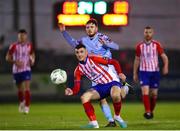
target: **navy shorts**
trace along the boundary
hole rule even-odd
[[[151,88],[158,88],[159,86],[160,76],[160,72],[159,71],[153,72],[140,71],[139,73],[140,85],[143,86],[147,85]]]
[[[20,84],[22,82],[26,80],[31,80],[31,71],[23,71],[25,72],[15,73],[14,72],[13,77],[14,79],[16,84]]]
[[[112,82],[105,84],[97,84],[96,86],[90,87],[95,90],[99,93],[100,97],[100,99],[103,99],[109,96],[110,96],[111,87],[114,86],[118,86],[120,89],[122,86],[122,84],[121,83],[116,81],[112,81]]]

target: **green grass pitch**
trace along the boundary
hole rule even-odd
[[[79,103],[76,104],[72,103],[32,103],[30,112],[28,115],[20,114],[18,111],[18,104],[0,104],[0,130],[9,129],[18,129],[16,130],[22,129],[26,130],[31,129],[41,129],[39,130],[49,129],[54,130],[52,129],[59,130],[63,129],[65,130],[72,129],[81,130],[80,126],[87,124],[88,120],[84,112],[82,105]],[[158,102],[157,105],[156,110],[154,114],[155,118],[151,120],[147,120],[143,118],[144,109],[142,103],[128,103],[124,102],[121,112],[121,115],[128,125],[128,128],[122,130],[159,130],[171,130],[176,130],[180,129],[180,104],[177,102]],[[100,129],[104,130],[108,129],[109,130],[118,130],[122,128],[118,127],[108,128],[103,127],[107,124],[107,122],[102,113],[99,104],[93,103],[96,113],[97,117],[100,127]],[[113,111],[112,104],[111,105],[112,112]]]

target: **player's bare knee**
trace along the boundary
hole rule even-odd
[[[86,98],[84,94],[80,97],[80,98],[82,102],[84,102]]]
[[[100,105],[103,105],[108,104],[106,100],[107,99],[103,99],[101,100],[100,101]]]
[[[111,97],[113,101],[113,102],[117,102],[121,100],[120,93],[118,91],[117,93],[113,93],[111,96]]]
[[[83,104],[84,103],[90,101],[90,95],[89,97],[88,93],[84,93],[80,98]]]
[[[158,90],[156,89],[151,89],[150,92],[151,96],[157,96],[158,92]]]

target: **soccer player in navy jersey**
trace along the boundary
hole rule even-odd
[[[120,116],[121,104],[121,93],[122,83],[118,81],[117,82],[117,78],[113,76],[111,72],[108,72],[109,64],[114,66],[117,73],[120,79],[124,82],[126,81],[126,77],[122,72],[121,68],[117,60],[111,59],[104,59],[100,57],[96,56],[88,56],[88,52],[83,44],[78,44],[75,48],[75,54],[79,62],[79,63],[74,72],[74,87],[72,88],[66,88],[65,91],[65,95],[76,95],[79,91],[80,87],[81,77],[84,75],[90,80],[97,84],[88,90],[81,96],[81,100],[85,111],[90,121],[88,125],[84,126],[84,128],[99,128],[99,125],[97,121],[94,109],[91,103],[91,100],[100,100],[105,98],[109,96],[111,96],[113,103],[115,115],[114,116],[115,120],[119,121],[119,123],[122,128],[126,128],[128,126],[127,125]],[[100,66],[102,65],[106,65],[104,67]]]
[[[12,70],[14,79],[18,88],[18,93],[19,103],[19,112],[27,114],[29,113],[30,101],[30,89],[31,71],[31,66],[33,66],[35,62],[35,55],[32,44],[31,42],[27,41],[27,34],[26,30],[22,29],[18,31],[18,41],[11,44],[8,51],[6,55],[6,60],[12,64],[13,66]]]
[[[88,50],[89,55],[97,55],[101,57],[108,58],[112,58],[112,54],[110,50],[113,49],[113,50],[117,50],[119,49],[119,45],[114,42],[107,36],[103,34],[98,32],[98,24],[96,20],[95,19],[91,19],[86,23],[86,27],[85,25],[87,36],[86,36],[83,37],[78,40],[75,39],[71,36],[69,34],[65,29],[65,25],[61,24],[60,22],[59,27],[59,28],[68,44],[74,48],[79,44],[79,40],[80,41],[85,45],[87,50]],[[112,127],[116,126],[115,122],[112,116],[110,108],[105,98],[100,101],[102,111],[109,122],[106,126],[107,127]],[[118,76],[113,66],[111,65],[109,65],[109,72],[113,72],[113,73],[118,79]],[[123,87],[122,91],[125,95],[128,91],[130,89],[126,86]],[[92,81],[92,85],[95,85],[94,81],[93,83]]]
[[[153,117],[153,112],[155,108],[157,98],[158,94],[158,90],[160,78],[160,74],[159,70],[158,57],[159,55],[161,57],[164,65],[162,71],[163,75],[169,74],[168,73],[168,58],[163,49],[161,45],[158,41],[153,40],[153,31],[152,27],[148,26],[144,28],[144,40],[138,43],[136,47],[136,54],[134,62],[134,65],[133,78],[136,83],[138,80],[138,70],[139,72],[139,79],[141,87],[142,95],[143,102],[145,110],[144,117],[147,119],[152,119]]]

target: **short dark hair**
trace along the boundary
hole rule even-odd
[[[146,26],[145,29],[152,29],[152,27],[150,26]]]
[[[74,48],[76,49],[85,48],[86,49],[85,45],[81,42],[79,42],[79,44]]]
[[[97,27],[98,25],[98,23],[96,19],[92,18],[91,19],[87,21],[86,25],[91,23],[96,25]]]
[[[23,33],[27,34],[27,31],[25,29],[21,29],[17,32],[19,33]]]

